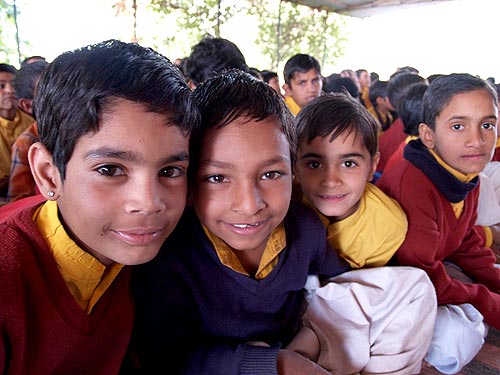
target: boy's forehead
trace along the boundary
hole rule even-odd
[[[309,77],[313,77],[315,78],[320,76],[319,72],[314,68],[309,69],[311,70],[305,71],[297,71],[292,75],[292,79],[297,80],[305,79]]]
[[[0,72],[0,81],[5,82],[10,82],[14,81],[15,77],[15,75],[11,73],[7,72]]]
[[[435,126],[438,127],[442,123],[444,127],[447,121],[471,118],[469,119],[480,118],[483,120],[488,118],[493,119],[498,119],[498,102],[494,100],[494,98],[486,89],[478,89],[476,90],[456,93],[450,97],[448,101],[444,103],[441,109],[436,115]]]
[[[258,121],[246,116],[240,116],[226,125],[215,127],[208,129],[203,137],[204,143],[208,143],[219,142],[223,143],[228,142],[227,147],[230,148],[237,147],[234,142],[238,141],[241,142],[250,143],[259,142],[259,139],[266,139],[270,137],[270,134],[273,134],[280,138],[284,138],[289,146],[289,141],[281,123],[278,119],[271,117]]]

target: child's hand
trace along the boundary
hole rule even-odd
[[[278,375],[302,375],[306,374],[311,375],[331,375],[330,373],[315,363],[295,352],[285,349],[281,349],[278,353]]]

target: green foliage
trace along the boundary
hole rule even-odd
[[[284,1],[270,0],[152,0],[150,7],[161,15],[175,18],[176,28],[172,27],[162,41],[167,45],[172,45],[182,43],[190,45],[185,54],[188,54],[191,46],[195,44],[204,36],[208,34],[220,37],[220,26],[226,22],[234,15],[243,12],[247,15],[256,19],[258,30],[258,38],[254,42],[260,50],[265,60],[261,65],[276,69],[280,63],[297,53],[307,53],[317,58],[322,65],[329,64],[334,64],[336,59],[342,54],[346,38],[342,34],[342,28],[345,24],[341,16]]]
[[[231,2],[219,0],[151,0],[150,7],[155,11],[164,16],[169,16],[175,19],[176,27],[167,31],[168,36],[164,38],[165,44],[169,45],[181,42],[189,44],[189,49],[185,52],[188,54],[191,46],[197,43],[203,36],[207,35],[220,36],[220,26],[226,22],[238,12],[242,11],[241,2]]]
[[[16,33],[14,19],[14,12],[13,1],[9,0],[0,0],[0,62],[7,63],[17,66],[19,63],[17,54]]]
[[[252,0],[252,12],[258,16],[259,22],[260,40],[265,43],[262,48],[266,55],[271,57],[271,66],[276,67],[280,62],[285,61],[295,53],[304,53],[312,55],[319,60],[322,66],[326,64],[333,64],[342,53],[346,39],[342,34],[342,28],[345,24],[342,16],[322,10],[315,9],[287,2],[282,2],[277,10],[272,8],[272,0]]]

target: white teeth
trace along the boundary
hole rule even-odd
[[[236,227],[239,228],[248,228],[257,226],[259,224],[232,224]]]

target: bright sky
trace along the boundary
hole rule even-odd
[[[344,55],[335,66],[323,66],[324,76],[347,68],[354,69],[362,68],[379,73],[382,79],[386,79],[399,67],[409,65],[416,67],[424,77],[436,73],[468,72],[486,78],[492,76],[500,83],[500,64],[496,38],[498,33],[497,17],[500,13],[500,0],[455,0],[447,2],[431,4],[415,8],[397,11],[365,18],[349,18],[349,41]],[[17,5],[19,13],[18,20],[21,38],[30,41],[31,50],[22,52],[27,55],[42,55],[51,60],[64,51],[73,49],[109,38],[131,40],[133,31],[133,21],[131,17],[115,17],[115,10],[110,6],[119,0],[18,0]],[[236,43],[244,54],[249,65],[262,69],[269,68],[259,65],[260,60],[257,47],[252,44],[258,32],[242,28],[240,22],[236,22],[238,30],[227,30],[222,36]],[[155,21],[138,13],[138,35],[143,45],[152,45],[152,38],[157,38],[168,32],[168,25],[155,25]],[[182,57],[182,47],[177,50],[159,51],[172,59]],[[139,7],[145,2],[138,0]]]

